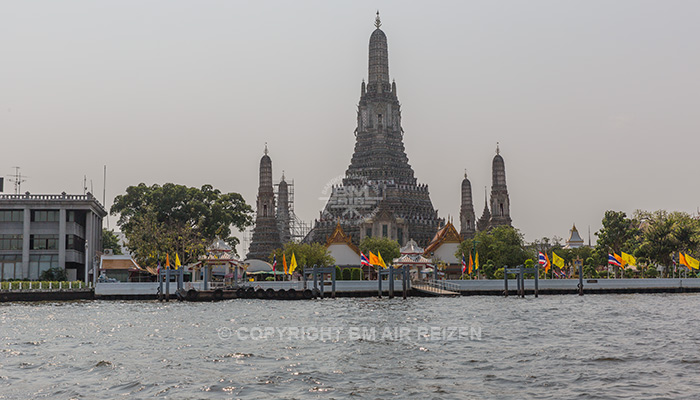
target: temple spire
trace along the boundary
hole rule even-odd
[[[368,85],[373,86],[379,85],[375,89],[389,91],[390,83],[388,69],[388,52],[387,37],[379,27],[381,23],[378,12],[375,22],[376,29],[371,35],[369,43],[369,70]]]

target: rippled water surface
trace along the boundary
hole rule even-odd
[[[296,301],[235,300],[216,303],[193,303],[121,302],[13,303],[0,305],[0,398],[140,398],[145,397],[184,398],[497,398],[700,398],[700,294],[671,294],[667,295],[621,295],[549,296],[525,299],[493,297],[382,299],[375,298]]]

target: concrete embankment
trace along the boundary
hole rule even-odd
[[[47,290],[42,290],[38,289],[34,290],[8,290],[0,291],[0,302],[21,302],[52,301],[90,300],[95,298],[93,289],[87,289]]]
[[[98,283],[95,289],[63,290],[0,290],[0,302],[31,301],[57,301],[80,300],[157,300],[158,282],[144,282],[142,283]],[[685,293],[700,292],[700,279],[683,279],[658,278],[654,279],[583,279],[584,294],[663,293]],[[496,295],[501,297],[504,293],[504,280],[450,280],[450,290],[454,290],[465,296]],[[376,297],[378,293],[378,281],[336,281],[336,297]],[[577,294],[579,281],[575,279],[543,279],[538,282],[540,295]],[[303,290],[303,282],[250,282],[252,288],[256,289],[290,290],[288,289]],[[185,290],[204,290],[201,282],[185,282]],[[525,282],[526,295],[534,293],[534,280],[528,278]],[[396,281],[394,287],[394,295],[399,298],[402,294],[401,281]],[[324,282],[324,297],[331,297],[331,287],[330,282]],[[510,279],[508,284],[511,295],[515,295],[516,280]],[[170,288],[171,300],[176,299],[176,284],[172,283]],[[409,290],[407,296],[421,296],[426,295],[415,290]],[[384,281],[382,287],[384,296],[388,296],[388,282]],[[307,288],[313,289],[313,281],[308,281]]]

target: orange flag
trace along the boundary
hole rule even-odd
[[[545,273],[547,273],[551,267],[551,264],[547,254],[546,252],[545,255],[546,262],[545,269]]]
[[[288,272],[288,267],[286,259],[286,256],[287,255],[283,254],[283,264],[284,272],[285,276]]]
[[[470,254],[468,268],[468,273],[471,274],[472,274],[473,266],[473,261],[472,256],[470,251]]]
[[[170,254],[166,253],[166,263],[165,265],[166,269],[169,269],[170,267],[169,255]]]
[[[683,253],[679,252],[679,264],[680,264],[684,266],[689,267],[686,259]]]

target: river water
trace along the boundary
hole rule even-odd
[[[305,301],[234,300],[215,303],[176,303],[98,301],[54,303],[0,304],[0,398],[262,398],[445,398],[502,399],[700,398],[700,294],[630,295],[544,296],[539,298],[485,297],[385,299],[332,299]]]

